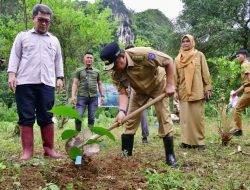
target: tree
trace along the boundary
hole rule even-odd
[[[103,43],[111,40],[111,33],[113,25],[109,20],[111,13],[110,9],[106,9],[100,12],[98,9],[98,4],[88,4],[84,7],[79,6],[79,2],[75,2],[67,1],[68,2],[52,1],[54,2],[44,0],[44,3],[52,7],[54,12],[53,23],[51,26],[50,31],[58,37],[62,47],[63,56],[64,64],[65,78],[65,82],[67,98],[69,97],[68,95],[72,74],[78,66],[82,66],[82,57],[84,53],[88,50],[98,50]]]
[[[206,52],[206,55],[210,57],[213,56],[232,55],[236,50],[244,48],[247,49],[250,40],[249,33],[249,28],[247,25],[247,20],[249,19],[247,1],[245,0],[233,0],[229,1],[225,0],[181,0],[184,4],[184,8],[181,15],[178,20],[178,24],[180,27],[179,33],[189,33],[193,35],[198,43],[198,47],[201,51]]]
[[[139,13],[135,14],[133,18],[135,31],[136,38],[139,37],[143,40],[149,42],[152,47],[158,50],[166,52],[172,52],[170,46],[169,47],[169,42],[171,39],[171,34],[172,36],[174,30],[171,22],[163,13],[156,9],[149,9],[149,10]]]
[[[76,70],[76,67],[82,66],[82,56],[87,50],[91,50],[97,54],[101,48],[102,44],[112,39],[112,33],[115,23],[111,22],[111,9],[104,9],[100,10],[98,2],[93,4],[67,0],[68,1],[58,0],[43,0],[42,3],[43,3],[51,7],[54,13],[52,23],[50,27],[50,32],[56,36],[57,36],[61,44],[62,48],[65,75],[66,97],[69,97],[70,80],[74,71]],[[25,30],[27,24],[27,28],[32,28],[33,24],[31,18],[25,23],[27,11],[29,19],[32,16],[30,14],[34,5],[41,2],[39,0],[19,0],[18,8],[18,12],[12,16],[7,12],[0,17],[0,57],[6,58],[6,62],[8,62],[9,53],[14,39],[18,32]],[[4,6],[11,6],[8,3]],[[101,68],[101,64],[96,67]],[[99,58],[99,55],[95,56]]]

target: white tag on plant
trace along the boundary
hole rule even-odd
[[[241,146],[238,145],[238,149],[237,147],[239,153],[240,152],[242,151]]]

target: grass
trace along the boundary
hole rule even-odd
[[[244,136],[240,138],[233,137],[228,146],[222,146],[218,129],[218,124],[217,119],[212,119],[206,118],[206,142],[207,150],[202,152],[192,149],[183,149],[179,148],[180,140],[180,125],[174,124],[175,138],[175,151],[179,166],[176,168],[167,167],[164,162],[165,158],[162,140],[157,137],[157,129],[150,121],[150,129],[149,144],[145,146],[141,142],[141,132],[139,128],[135,138],[134,146],[133,157],[124,159],[119,163],[122,167],[112,165],[119,161],[120,147],[120,135],[123,128],[114,129],[113,132],[117,140],[113,142],[104,137],[100,152],[93,162],[99,166],[95,168],[92,164],[92,170],[88,170],[85,165],[84,171],[75,168],[74,172],[69,172],[72,163],[66,155],[60,160],[47,159],[43,157],[41,137],[38,126],[34,126],[35,132],[35,149],[34,158],[26,162],[19,162],[18,159],[22,150],[19,136],[13,136],[13,131],[15,127],[15,123],[5,122],[0,122],[0,189],[101,189],[147,189],[151,190],[172,189],[213,189],[217,190],[250,189],[250,156],[241,154],[229,155],[236,150],[239,144],[243,151],[250,153],[250,130],[247,119],[244,120]],[[64,143],[60,137],[63,130],[56,128],[55,143],[56,149],[65,154]],[[98,126],[107,127],[112,123],[113,119],[101,117],[96,124]],[[73,128],[75,123],[71,120],[66,124],[65,128]]]

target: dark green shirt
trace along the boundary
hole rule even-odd
[[[78,79],[78,89],[77,96],[92,97],[96,96],[97,94],[97,85],[99,80],[100,82],[100,74],[99,70],[96,69],[92,67],[93,68],[87,68],[84,66],[76,71],[75,74],[75,78]]]

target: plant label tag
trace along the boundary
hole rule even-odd
[[[82,157],[83,156],[76,156],[75,165],[81,165]]]
[[[242,151],[241,146],[238,146],[237,148],[239,153],[240,152]]]

